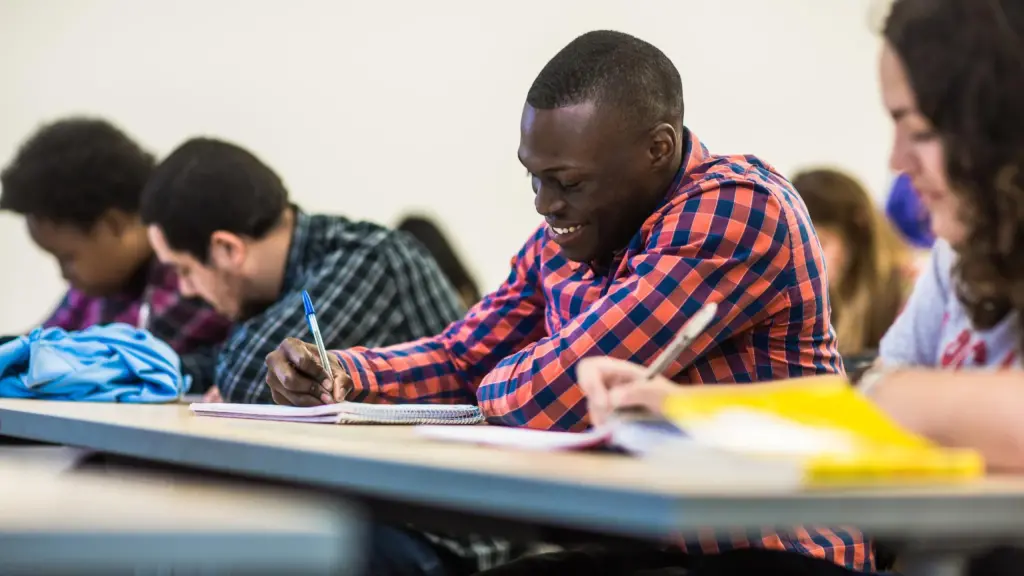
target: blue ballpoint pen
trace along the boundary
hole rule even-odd
[[[333,380],[333,375],[330,367],[328,355],[318,325],[314,308],[308,293],[304,290],[302,294],[303,303],[308,326],[313,336],[320,358],[321,364],[327,374],[329,379]]]

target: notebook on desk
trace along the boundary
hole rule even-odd
[[[645,457],[653,474],[672,478],[692,488],[708,487],[715,490],[748,489],[754,481],[759,490],[790,490],[800,486],[803,480],[803,470],[792,462],[751,457],[719,450],[691,441],[685,432],[662,418],[627,417],[588,431],[577,433],[545,431],[497,426],[421,426],[416,428],[417,435],[432,440],[466,443],[499,448],[543,452],[609,449]]]
[[[573,433],[510,429],[458,430],[448,427],[428,426],[417,429],[420,435],[439,440],[475,443],[522,450],[575,450],[609,445],[665,463],[669,466],[688,468],[699,458],[703,467],[727,462],[740,477],[753,478],[771,466],[781,473],[787,468],[806,485],[855,485],[908,482],[957,482],[973,480],[984,474],[985,468],[981,455],[971,450],[943,447],[900,426],[840,376],[828,375],[792,379],[756,385],[736,385],[680,387],[668,396],[663,407],[664,417],[645,417],[627,414],[589,432]]]
[[[202,416],[290,422],[340,424],[389,424],[404,425],[427,424],[462,425],[481,423],[483,418],[478,406],[469,405],[442,405],[420,404],[390,405],[343,402],[339,403],[309,407],[223,403],[191,403],[190,410],[197,416]]]

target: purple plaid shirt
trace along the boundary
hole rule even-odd
[[[107,297],[90,297],[73,288],[68,290],[59,306],[44,323],[44,327],[58,327],[67,330],[81,330],[91,326],[115,323],[138,325],[140,309],[144,301],[150,305],[150,313],[146,328],[158,338],[168,343],[181,357],[183,373],[193,376],[192,392],[206,391],[212,381],[217,347],[228,335],[231,323],[202,302],[181,297],[177,289],[177,278],[173,270],[154,260],[146,267],[139,289]]]

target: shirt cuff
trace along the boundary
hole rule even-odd
[[[361,354],[359,349],[330,351],[336,356],[353,383],[353,389],[347,399],[358,399],[369,391],[380,389],[375,367]]]

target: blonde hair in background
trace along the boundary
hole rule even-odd
[[[829,285],[834,323],[837,333],[840,352],[845,355],[855,355],[876,349],[881,338],[891,325],[902,308],[910,292],[913,263],[911,252],[881,211],[875,205],[865,188],[854,178],[838,170],[822,168],[804,171],[796,175],[792,182],[804,201],[816,229],[831,228],[842,238],[848,256],[840,285]]]

